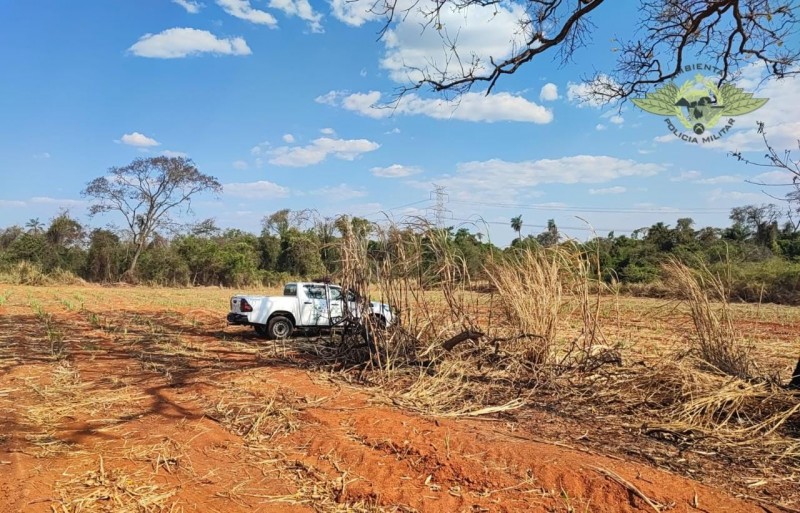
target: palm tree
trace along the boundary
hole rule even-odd
[[[31,218],[25,225],[29,233],[38,234],[42,232],[44,228],[44,224],[40,220],[39,218]]]
[[[518,216],[511,218],[511,228],[517,232],[518,236],[518,240],[521,241],[522,218],[522,217],[523,216],[519,215]]]

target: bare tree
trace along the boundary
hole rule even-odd
[[[94,201],[89,210],[90,216],[108,212],[119,212],[124,219],[135,250],[127,274],[133,279],[138,260],[147,244],[157,230],[173,223],[170,214],[180,206],[186,206],[186,212],[191,212],[191,198],[201,192],[208,191],[219,194],[223,188],[216,178],[202,173],[197,169],[191,160],[181,157],[161,157],[139,158],[124,167],[112,167],[106,176],[98,177],[88,183],[82,194]]]
[[[739,151],[728,154],[746,164],[776,170],[786,174],[786,181],[775,183],[752,181],[750,183],[766,187],[790,188],[789,192],[785,194],[784,199],[788,205],[787,213],[792,230],[796,232],[800,223],[797,218],[800,213],[800,160],[792,159],[791,150],[787,149],[779,153],[769,141],[764,123],[759,121],[757,125],[757,131],[762,137],[766,150],[762,161],[756,161],[745,158]],[[790,377],[788,388],[800,389],[800,354],[795,367]],[[772,211],[768,213],[768,220],[778,217]],[[767,193],[771,197],[777,199],[774,195]],[[797,143],[800,149],[800,139]]]
[[[523,11],[514,34],[509,34],[511,40],[518,41],[508,55],[484,58],[474,55],[461,55],[457,37],[442,22],[443,15],[453,11],[465,13],[470,9],[512,7],[512,2],[500,0],[377,0],[372,11],[386,16],[385,32],[398,20],[414,11],[423,15],[426,30],[437,29],[449,54],[445,64],[414,68],[417,78],[406,90],[428,86],[437,91],[465,92],[477,84],[484,83],[488,95],[502,76],[513,74],[539,56],[551,55],[565,62],[571,60],[578,50],[589,42],[594,28],[590,16],[598,9],[625,9],[635,12],[638,21],[630,27],[630,35],[615,40],[618,57],[615,69],[585,77],[590,87],[586,90],[593,99],[611,101],[647,92],[653,85],[670,81],[696,60],[714,65],[722,83],[745,64],[762,63],[769,75],[780,78],[798,73],[796,64],[800,55],[796,33],[797,0],[640,0],[636,3],[604,0],[522,0]]]
[[[747,182],[760,186],[788,190],[781,199],[770,192],[766,194],[772,198],[784,200],[788,206],[787,215],[794,231],[800,230],[800,181],[800,161],[792,158],[792,150],[788,149],[779,152],[769,141],[764,123],[759,121],[757,125],[757,132],[761,134],[766,151],[761,161],[749,160],[740,151],[730,152],[729,155],[746,164],[758,167],[770,169],[783,173],[786,178],[781,181],[769,183],[751,180]],[[800,148],[800,140],[797,140],[798,148]]]

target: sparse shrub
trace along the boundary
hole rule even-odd
[[[50,282],[45,274],[44,274],[40,265],[23,260],[7,267],[7,268],[0,273],[0,280],[4,283],[23,285],[46,285]]]
[[[562,274],[563,255],[562,250],[555,248],[524,248],[515,251],[510,257],[489,265],[487,273],[497,292],[498,303],[497,307],[502,313],[502,323],[518,335],[527,334],[536,334],[537,338],[523,337],[515,345],[525,345],[522,349],[526,359],[535,365],[551,362],[557,329],[557,323],[563,295]]]
[[[673,288],[675,294],[687,301],[695,328],[690,340],[701,359],[721,372],[744,379],[750,376],[751,363],[748,349],[744,345],[733,324],[731,311],[728,302],[729,292],[723,280],[703,266],[700,270],[695,270],[674,259],[664,265],[666,280]]]

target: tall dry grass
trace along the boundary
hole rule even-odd
[[[586,361],[593,345],[602,338],[597,312],[600,289],[593,280],[589,256],[571,245],[519,249],[509,254],[487,256],[481,278],[492,292],[475,292],[476,286],[466,264],[446,231],[419,220],[403,225],[373,226],[370,234],[355,232],[347,220],[337,223],[342,234],[332,249],[341,258],[335,278],[339,283],[358,292],[360,297],[386,302],[398,310],[397,322],[385,330],[375,329],[365,307],[357,321],[366,326],[366,345],[372,349],[369,355],[364,352],[351,363],[367,364],[380,371],[370,374],[369,380],[395,386],[404,402],[418,410],[423,403],[432,412],[485,411],[485,407],[510,404],[526,391],[549,379],[548,374],[575,368]],[[576,313],[582,325],[577,337],[563,329]]]
[[[673,258],[662,267],[668,282],[678,296],[683,298],[688,304],[695,330],[688,336],[693,348],[704,362],[720,372],[743,379],[749,378],[752,370],[752,363],[749,350],[734,326],[732,314],[728,301],[729,294],[723,279],[702,266],[698,269],[693,269]]]

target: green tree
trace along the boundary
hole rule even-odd
[[[37,234],[41,233],[44,229],[44,225],[39,218],[31,218],[25,225],[27,229],[28,233]]]
[[[91,232],[89,247],[84,275],[88,280],[98,282],[110,282],[118,280],[125,265],[122,246],[121,246],[119,237],[111,231],[106,229],[96,229]]]
[[[517,240],[520,241],[522,240],[521,231],[523,224],[521,215],[511,218],[511,229],[517,232]]]
[[[547,225],[547,230],[537,235],[536,239],[539,244],[545,247],[553,246],[559,243],[560,235],[554,219],[549,219]]]
[[[175,223],[171,215],[181,207],[186,207],[186,211],[191,211],[191,202],[194,196],[207,191],[220,194],[222,187],[218,180],[212,176],[201,173],[190,160],[182,157],[161,157],[139,158],[126,166],[110,168],[107,175],[93,179],[83,191],[83,195],[94,201],[89,210],[90,216],[110,212],[119,212],[124,219],[134,250],[127,272],[130,277],[134,278],[137,263],[146,246],[157,230],[167,228]]]

